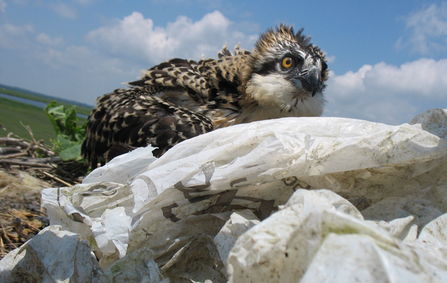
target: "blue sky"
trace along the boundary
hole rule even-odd
[[[409,122],[417,114],[431,108],[447,108],[447,1],[380,0],[374,1],[316,1],[152,0],[141,1],[97,0],[36,1],[26,0],[0,0],[0,83],[24,88],[54,96],[66,98],[94,105],[96,97],[123,86],[123,82],[135,80],[142,70],[173,57],[196,59],[215,56],[225,42],[231,47],[240,42],[243,48],[251,50],[260,33],[281,23],[291,24],[297,29],[305,27],[304,34],[312,36],[312,42],[322,48],[327,54],[331,71],[325,95],[328,101],[324,116],[347,117],[394,124]]]

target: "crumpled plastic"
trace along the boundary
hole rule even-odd
[[[411,123],[397,126],[343,118],[285,118],[238,125],[214,131],[180,143],[158,159],[152,156],[150,146],[118,157],[86,177],[83,183],[72,188],[51,188],[43,191],[43,205],[47,210],[52,226],[69,235],[75,234],[79,239],[76,244],[88,244],[97,261],[89,261],[84,270],[78,265],[75,269],[92,280],[83,282],[106,282],[116,280],[158,282],[291,282],[442,282],[447,276],[446,238],[447,210],[447,110],[432,109],[415,117]],[[1,279],[11,279],[16,269],[34,253],[27,251],[34,239],[0,261]],[[42,247],[51,260],[43,264],[47,273],[54,279],[56,248]],[[74,273],[63,280],[75,280]]]
[[[447,277],[446,261],[447,251],[444,231],[447,219],[447,214],[436,218],[423,228],[417,239],[411,228],[413,216],[396,220],[385,225],[365,220],[359,211],[350,203],[333,192],[326,190],[311,191],[299,189],[293,195],[283,209],[251,229],[239,237],[228,259],[230,282],[266,282],[266,277],[268,282],[295,282],[298,278],[302,282],[444,282]]]

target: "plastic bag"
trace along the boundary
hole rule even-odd
[[[427,280],[437,281],[447,268],[447,262],[440,256],[445,250],[445,237],[428,229],[445,229],[444,214],[447,210],[447,172],[446,110],[433,110],[415,117],[414,125],[406,124],[395,126],[343,118],[286,118],[239,125],[217,130],[180,143],[159,159],[153,159],[150,146],[122,156],[91,173],[82,184],[71,188],[56,188],[43,190],[43,205],[48,211],[51,224],[76,233],[88,242],[102,269],[111,278],[119,273],[132,275],[132,271],[122,261],[137,260],[139,254],[148,267],[146,275],[153,280],[170,280],[175,283],[185,280],[221,282],[254,279],[262,273],[255,266],[261,263],[282,271],[269,278],[264,272],[263,282],[299,281],[322,282],[332,278],[354,283],[356,277],[348,275],[364,276],[361,282],[375,282],[398,276],[396,282]],[[258,259],[269,258],[268,250],[284,251],[284,238],[297,247],[308,247],[308,252],[294,253],[287,250],[288,257],[301,264],[283,264],[283,259],[273,258],[267,263]],[[260,238],[264,244],[252,247],[243,261],[241,242],[257,243]],[[359,260],[352,251],[364,246],[369,260]],[[417,270],[411,254],[416,254],[425,262]],[[371,270],[386,263],[392,266],[376,274]],[[382,253],[383,245],[393,248]],[[349,251],[342,262],[338,257]],[[408,272],[401,268],[402,263],[409,268]]]

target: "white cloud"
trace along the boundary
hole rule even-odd
[[[21,26],[9,24],[0,25],[0,46],[6,48],[13,49],[11,48],[19,49],[23,49],[28,47],[30,43],[29,42],[28,36],[34,33],[34,29],[32,25],[23,25]]]
[[[175,57],[198,59],[203,55],[207,57],[216,57],[219,50],[227,42],[230,48],[241,42],[243,47],[251,49],[258,37],[257,26],[248,22],[238,23],[233,23],[220,12],[216,11],[206,15],[199,20],[194,21],[184,16],[180,16],[173,22],[169,23],[165,26],[156,26],[152,20],[144,17],[141,13],[135,12],[121,20],[115,20],[104,26],[89,33],[86,37],[86,42],[73,45],[67,45],[63,37],[53,37],[44,31],[35,31],[33,25],[25,25],[19,26],[8,24],[0,25],[0,48],[5,48],[9,50],[22,49],[17,59],[9,78],[3,77],[2,79],[13,82],[19,75],[28,77],[27,84],[40,86],[40,91],[54,95],[60,95],[93,104],[95,97],[111,91],[115,88],[122,86],[121,82],[132,81],[138,77],[142,69],[146,69],[167,59]]]
[[[111,24],[100,28],[89,33],[87,38],[93,42],[98,44],[110,52],[116,55],[146,60],[153,64],[175,57],[198,59],[203,55],[206,57],[215,57],[219,49],[227,42],[229,46],[233,46],[240,42],[248,48],[252,47],[258,35],[247,35],[237,30],[233,29],[233,23],[218,11],[207,14],[198,21],[194,22],[190,19],[184,16],[179,16],[175,22],[168,23],[166,27],[156,27],[151,19],[145,19],[141,13],[135,12],[121,20],[117,20]]]
[[[22,73],[31,78],[26,82],[30,84],[44,85],[40,91],[50,94],[56,94],[93,104],[96,97],[122,86],[122,82],[131,81],[138,77],[142,69],[146,69],[169,58],[176,57],[199,59],[204,52],[206,56],[216,57],[218,52],[227,39],[229,47],[241,41],[248,49],[253,45],[258,36],[241,32],[243,25],[236,26],[219,12],[213,12],[194,22],[186,17],[178,17],[176,21],[168,24],[164,27],[157,27],[151,19],[146,19],[139,13],[135,12],[121,20],[117,20],[88,34],[86,43],[66,46],[63,38],[54,38],[43,32],[35,32],[32,26],[18,26],[6,25],[0,26],[0,47],[8,43],[10,48],[16,48],[21,45],[24,50],[20,59],[24,62],[32,62],[31,66],[39,66],[38,74],[30,68],[18,71],[23,63],[18,64],[15,73]]]
[[[63,43],[63,39],[61,38],[52,38],[48,35],[44,33],[40,33],[36,38],[37,41],[42,44],[50,46],[55,46],[59,45]]]
[[[7,4],[4,0],[0,0],[0,11],[2,12],[6,12],[6,10],[5,10],[7,6]]]
[[[443,52],[447,51],[447,2],[443,2],[439,6],[435,4],[430,5],[429,7],[411,15],[403,18],[406,24],[407,29],[411,30],[411,34],[410,38],[401,37],[396,44],[396,48],[401,48],[410,47],[414,53],[415,52],[425,55],[431,54],[434,52]]]
[[[48,4],[49,8],[55,12],[61,17],[64,18],[73,19],[77,18],[77,9],[64,3],[52,3]]]
[[[336,56],[334,55],[329,55],[326,53],[325,52],[326,56],[326,59],[328,63],[332,63],[336,60]]]
[[[337,75],[331,72],[326,93],[328,101],[328,110],[324,116],[333,116],[352,117],[391,124],[396,124],[408,122],[418,113],[431,108],[447,108],[447,59],[437,61],[432,59],[420,59],[397,67],[384,63],[380,63],[373,66],[365,65],[356,72],[350,71],[343,75]]]
[[[24,25],[20,26],[9,24],[5,24],[1,26],[1,29],[5,32],[13,36],[19,36],[27,34],[25,33],[30,33],[34,32],[34,29],[32,25]]]
[[[87,36],[88,41],[84,44],[65,46],[63,38],[54,38],[45,33],[36,32],[32,25],[16,25],[6,24],[0,25],[0,46],[9,50],[23,48],[21,59],[23,63],[17,64],[16,74],[24,74],[37,85],[47,78],[44,88],[52,87],[48,94],[59,94],[92,104],[95,97],[119,87],[121,82],[134,80],[139,74],[141,69],[148,68],[164,60],[174,57],[200,59],[203,53],[206,57],[216,57],[218,51],[226,41],[230,48],[239,42],[247,49],[251,49],[258,37],[256,27],[247,30],[242,23],[233,23],[220,12],[216,11],[206,15],[196,22],[182,15],[164,27],[158,26],[150,19],[137,12],[90,32]],[[393,124],[408,122],[417,114],[429,108],[447,108],[447,60],[420,59],[399,66],[395,66],[384,63],[373,65],[365,65],[358,70],[339,75],[331,72],[326,93],[328,102],[325,116],[337,116],[363,119]],[[28,63],[32,66],[38,66],[39,71],[19,67]],[[335,56],[329,56],[330,61],[335,60]]]
[[[29,55],[33,63],[31,69],[22,70],[26,73],[28,85],[32,82],[37,86],[44,87],[41,92],[75,100],[94,105],[95,98],[119,87],[123,87],[122,83],[126,81],[133,81],[138,75],[142,67],[140,66],[136,67],[128,62],[119,58],[115,58],[105,55],[98,51],[87,46],[79,45],[73,45],[65,47],[58,46],[38,45],[34,48],[29,50]],[[38,71],[33,70],[34,66],[38,66]]]

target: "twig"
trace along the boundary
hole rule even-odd
[[[9,238],[1,222],[0,221],[0,225],[3,232],[4,237],[8,244],[13,246],[14,248],[18,248],[17,247]]]
[[[50,173],[43,171],[41,171],[42,173],[48,177],[49,177],[69,187],[73,187],[74,186],[57,177],[50,174]]]
[[[25,221],[23,221],[21,217],[19,217],[12,212],[10,211],[7,212],[17,219],[21,220],[20,225],[28,226],[26,227],[29,228],[33,230],[38,233],[40,232],[40,230],[32,225],[28,223]]]
[[[7,137],[0,137],[0,144],[4,144],[8,146],[18,146],[24,149],[28,148],[30,145],[31,144],[20,139],[13,138]]]
[[[52,156],[48,157],[34,159],[29,160],[31,161],[34,161],[38,163],[46,163],[44,164],[53,163],[57,163],[61,161],[62,159],[58,156]]]
[[[25,221],[22,223],[22,224],[28,228],[32,230],[37,233],[39,233],[41,230],[30,224]]]
[[[23,166],[30,166],[46,168],[53,168],[53,166],[46,164],[36,163],[32,162],[28,162],[13,160],[8,160],[0,159],[0,164],[20,165]]]
[[[4,156],[8,155],[6,154],[12,154],[10,155],[14,154],[22,152],[21,151],[21,149],[16,147],[0,147],[0,154]]]
[[[4,244],[3,239],[4,238],[0,237],[0,255],[2,258],[9,252],[7,252]]]
[[[20,152],[20,153],[5,155],[0,156],[2,157],[2,159],[16,158],[15,157],[27,156],[29,154],[26,152]]]
[[[28,132],[29,133],[33,143],[36,144],[38,144],[35,139],[31,129],[29,126],[25,126],[22,122],[21,120],[20,123]]]
[[[33,158],[23,158],[22,162],[27,162],[31,164],[35,163],[42,164],[46,164],[50,165],[54,163],[57,163],[61,161],[61,158],[58,156],[49,156],[51,157]],[[1,157],[0,160],[3,160],[4,158],[5,157]],[[20,160],[15,160],[18,161]]]
[[[0,190],[0,193],[1,195],[4,191],[8,190],[10,185],[8,185],[6,186]]]

